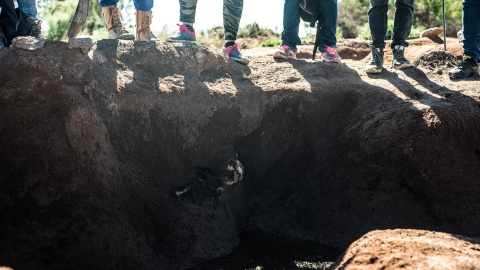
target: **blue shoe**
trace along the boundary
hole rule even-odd
[[[242,64],[248,65],[249,61],[249,59],[243,56],[240,51],[242,50],[236,45],[238,44],[234,44],[234,45],[226,47],[223,47],[222,52],[227,55],[232,59]]]
[[[196,43],[195,29],[194,31],[193,27],[191,31],[185,24],[180,25],[176,24],[179,26],[179,31],[176,36],[173,36],[167,37],[166,41],[169,42],[191,42]]]

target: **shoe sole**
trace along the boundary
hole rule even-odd
[[[176,40],[167,38],[166,41],[169,42],[173,42],[188,43],[197,43],[197,41],[183,40]]]
[[[114,39],[121,40],[135,40],[135,36],[132,34],[128,34],[126,35],[122,35]]]
[[[296,57],[287,57],[284,55],[278,52],[275,52],[273,56],[274,59],[279,59],[292,60],[296,60]]]
[[[247,59],[242,59],[231,57],[229,57],[239,63],[246,65],[250,64],[249,63],[249,60]]]
[[[341,60],[339,59],[333,59],[329,60],[325,59],[322,59],[323,62],[330,63],[341,63]]]
[[[383,69],[369,68],[367,68],[365,69],[366,73],[373,74],[379,74],[381,73]]]
[[[404,64],[400,65],[394,65],[392,66],[396,69],[401,69],[408,68],[414,66],[411,64]]]

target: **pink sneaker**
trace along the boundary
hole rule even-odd
[[[341,59],[337,52],[335,48],[327,46],[325,46],[325,51],[322,51],[321,56],[321,60],[325,62],[332,63],[341,63]]]
[[[276,59],[287,59],[296,60],[296,52],[288,46],[286,45],[281,45],[277,51],[273,54],[273,57]]]

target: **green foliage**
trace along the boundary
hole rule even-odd
[[[44,34],[47,39],[59,40],[66,39],[69,27],[77,6],[78,0],[45,0],[39,1],[39,5],[41,12],[39,16],[46,24]],[[108,37],[106,30],[101,7],[97,1],[90,1],[89,12],[85,25],[79,35],[80,36],[89,36],[93,39],[100,39]]]
[[[342,34],[343,38],[354,38],[358,36],[362,30],[359,26],[363,26],[369,20],[367,15],[369,4],[369,0],[342,0],[338,5],[338,25],[337,32]]]
[[[338,5],[338,32],[342,33],[344,38],[353,38],[360,37],[368,40],[369,33],[366,32],[365,24],[368,23],[368,11],[370,0],[342,0]],[[415,11],[412,32],[416,29],[426,29],[434,27],[443,27],[443,21],[442,0],[415,0]],[[462,1],[456,0],[445,0],[446,17],[447,27],[447,35],[451,36],[455,36],[462,26]],[[394,0],[389,0],[389,6],[388,17],[393,19],[395,10]]]
[[[363,40],[372,40],[372,38],[370,32],[369,23],[367,22],[360,28],[360,32],[356,39]],[[411,30],[411,32],[407,39],[412,39],[419,38],[421,33],[425,30],[425,27],[421,26],[413,26]],[[385,40],[391,40],[393,36],[393,29],[394,21],[392,20],[388,20],[387,28],[387,32],[385,38]]]
[[[269,39],[265,42],[260,44],[261,47],[276,47],[281,45],[282,41],[280,40],[273,40]]]
[[[269,37],[278,37],[279,35],[272,30],[270,29],[260,27],[257,23],[252,23],[254,24],[249,24],[239,29],[237,37],[242,38],[255,38],[260,36]]]

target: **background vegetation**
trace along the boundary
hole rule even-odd
[[[371,40],[369,31],[367,14],[370,0],[341,0],[339,4],[337,38],[353,38],[365,40]],[[69,25],[75,11],[78,0],[38,0],[40,12],[39,17],[46,22],[47,27],[43,31],[45,36],[49,39],[66,39]],[[415,8],[414,25],[410,38],[418,38],[423,30],[433,27],[442,27],[442,0],[415,0]],[[89,15],[85,26],[80,34],[91,36],[94,40],[107,38],[107,34],[101,8],[97,0],[90,1]],[[276,33],[272,30],[263,28],[254,23],[241,28],[238,34],[238,38],[261,38],[260,46],[278,46],[281,33]],[[458,0],[445,0],[446,6],[447,36],[455,36],[462,26],[462,3]],[[199,42],[208,46],[217,48],[221,46],[224,33],[222,26],[216,26],[211,29],[198,34]],[[386,39],[390,39],[393,26],[394,11],[395,9],[394,0],[389,0],[389,28]],[[124,15],[134,10],[132,0],[120,0],[118,5]],[[154,33],[161,40],[174,33],[167,33],[166,25],[159,33]],[[124,17],[125,25],[130,26],[134,25],[134,16]],[[315,29],[309,29],[304,40],[308,42],[315,34]],[[133,34],[134,30],[132,26],[129,30]]]

